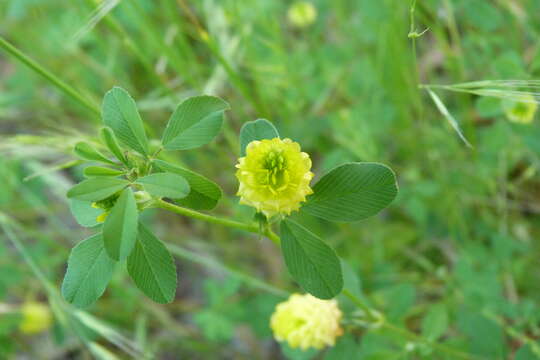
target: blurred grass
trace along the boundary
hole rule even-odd
[[[425,316],[436,306],[446,309],[449,321],[441,342],[485,359],[538,359],[537,341],[540,337],[538,242],[540,201],[540,126],[537,119],[530,126],[507,122],[499,100],[472,93],[436,92],[475,149],[466,147],[418,84],[457,84],[472,81],[502,79],[529,81],[540,77],[540,4],[534,0],[418,0],[415,11],[416,30],[430,29],[416,40],[416,59],[411,51],[409,1],[381,0],[313,0],[319,14],[313,26],[295,29],[285,18],[290,1],[214,0],[107,1],[7,0],[0,2],[0,34],[91,103],[99,104],[103,94],[115,84],[128,89],[138,101],[153,138],[158,138],[174,105],[184,97],[202,92],[220,95],[232,105],[222,137],[204,149],[169,156],[220,183],[228,194],[215,212],[247,220],[253,213],[236,202],[233,169],[239,147],[235,135],[243,122],[264,116],[272,120],[283,134],[299,142],[313,157],[316,174],[344,161],[378,161],[390,164],[398,173],[401,191],[398,200],[384,214],[360,223],[334,225],[310,218],[298,218],[335,246],[362,280],[362,294],[396,323],[420,333]],[[279,299],[234,276],[230,268],[283,290],[298,291],[285,272],[278,249],[256,237],[155,211],[145,214],[163,240],[179,248],[180,280],[176,302],[162,307],[142,300],[142,295],[119,272],[105,296],[89,311],[137,340],[157,358],[275,359],[284,356],[272,341],[267,320]],[[0,57],[0,209],[24,228],[24,245],[55,286],[60,285],[69,248],[86,234],[73,221],[62,193],[83,175],[79,167],[58,171],[61,165],[74,159],[69,148],[80,138],[92,139],[100,126],[93,115],[38,75],[2,51]],[[21,334],[0,315],[0,358],[39,353],[46,358],[87,358],[102,347],[122,358],[128,355],[97,338],[89,351],[51,332],[33,338]],[[47,294],[3,234],[0,249],[0,302],[17,305],[29,298],[46,300]],[[358,353],[365,359],[416,358],[446,358],[418,344],[412,350],[405,340],[377,330],[359,337]],[[506,83],[502,94],[520,90],[521,83]],[[43,175],[22,181],[36,172]]]

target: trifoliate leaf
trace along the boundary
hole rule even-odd
[[[117,139],[112,129],[108,127],[101,128],[101,137],[103,141],[106,145],[111,153],[115,155],[117,159],[127,166],[128,162],[125,156],[123,151],[118,143]]]
[[[195,148],[203,145],[211,141],[219,132],[222,124],[224,111],[229,109],[229,105],[221,99],[213,96],[196,96],[191,97],[180,103],[172,115],[163,134],[162,143],[166,150],[183,150]]]
[[[397,185],[395,176],[392,170],[384,165],[376,163],[348,163],[335,168],[322,177],[313,188],[314,193],[307,198],[307,203],[302,207],[302,211],[327,220],[348,222],[360,220],[376,214],[390,204],[397,195]]]
[[[63,296],[68,302],[80,307],[87,307],[96,301],[103,293],[112,275],[115,263],[107,254],[104,248],[102,234],[96,234],[84,240],[72,249],[68,262],[68,265],[62,286],[62,292]]]
[[[129,181],[121,179],[106,177],[99,177],[86,180],[72,187],[67,193],[67,197],[87,201],[98,201],[106,198],[112,195],[129,185]]]
[[[215,183],[202,175],[177,165],[171,164],[161,160],[154,160],[154,165],[159,169],[163,171],[177,174],[185,178],[188,182],[191,190],[187,196],[181,199],[176,200],[176,203],[193,209],[202,210],[210,210],[214,208],[222,195],[221,188]]]
[[[143,185],[145,190],[152,195],[160,197],[166,197],[174,199],[179,199],[183,198],[189,194],[190,190],[189,184],[182,176],[171,173],[156,173],[137,179],[136,183]]]
[[[85,168],[84,167],[83,173],[85,177],[115,177],[123,174],[125,172],[115,169],[97,166],[89,166]]]
[[[141,223],[139,223],[138,237],[134,248],[127,261],[127,267],[129,274],[140,290],[153,300],[159,303],[169,303],[174,299],[177,283],[177,279],[176,268],[172,256],[162,242],[154,235]]]
[[[249,143],[255,140],[272,139],[280,136],[277,130],[271,122],[265,119],[257,119],[257,120],[246,122],[242,127],[240,131],[240,156],[246,156],[246,148]]]
[[[286,265],[291,275],[300,285],[306,291],[316,297],[323,299],[331,299],[341,292],[343,285],[343,279],[340,262],[334,250],[326,244],[318,237],[300,225],[290,220],[283,220],[281,223],[281,246]]]
[[[74,151],[75,155],[85,160],[94,161],[110,164],[115,164],[113,161],[107,158],[90,144],[85,142],[79,142],[74,146]]]
[[[135,102],[125,90],[119,87],[115,87],[107,92],[104,97],[102,107],[102,116],[104,124],[112,129],[119,140],[127,146],[143,155],[148,155],[148,142],[141,117],[140,116]]]
[[[126,188],[117,200],[109,215],[106,218],[103,228],[103,238],[105,247],[109,256],[115,260],[122,260],[128,257],[132,250],[137,237],[138,221],[138,214],[137,205],[131,188]]]

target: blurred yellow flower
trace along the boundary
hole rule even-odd
[[[21,306],[20,312],[21,312],[23,319],[19,326],[20,331],[26,334],[33,334],[41,332],[47,329],[51,326],[52,320],[52,316],[48,306],[44,304],[35,302],[27,302]]]
[[[292,294],[287,301],[278,304],[274,313],[272,316],[270,325],[275,337],[277,341],[286,341],[290,347],[305,350],[309,348],[321,349],[326,346],[333,346],[337,337],[341,336],[343,333],[340,323],[342,313],[339,308],[336,300],[323,300],[316,298],[309,294]]]
[[[517,100],[511,100],[505,99],[503,102],[503,108],[506,115],[508,119],[512,122],[527,124],[531,123],[533,120],[538,107],[538,105],[535,99],[532,95],[523,95]]]
[[[92,207],[98,209],[102,209],[105,211],[96,217],[96,222],[101,223],[105,221],[111,210],[119,197],[119,193],[116,193],[105,199],[95,202],[94,201],[91,205]]]
[[[274,138],[270,140],[253,141],[246,146],[246,156],[239,159],[236,175],[239,181],[239,189],[237,195],[241,197],[240,203],[254,207],[268,217],[278,214],[289,214],[293,211],[298,210],[301,202],[305,201],[307,195],[313,192],[309,184],[314,175],[311,171],[311,160],[307,153],[302,152],[299,144],[289,139]]]
[[[297,27],[306,27],[314,23],[317,17],[317,10],[311,2],[307,1],[297,1],[290,6],[287,14],[289,22],[293,25]]]
[[[99,223],[101,223],[105,221],[109,213],[107,212],[103,212],[105,213],[102,213],[96,217],[96,221]]]

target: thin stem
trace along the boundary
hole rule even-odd
[[[418,69],[417,59],[416,42],[416,38],[417,36],[415,26],[415,18],[414,14],[416,5],[416,0],[413,0],[409,11],[410,21],[410,28],[408,36],[411,38],[412,44],[412,52],[414,68],[415,77],[419,82]]]
[[[381,314],[372,309],[356,296],[349,289],[342,289],[343,295],[350,299],[356,306],[366,313],[369,319],[375,323],[379,322],[380,326],[411,340],[427,344],[440,351],[462,359],[476,359],[476,357],[459,351],[445,345],[430,341],[410,331],[387,322]],[[246,231],[257,234],[261,231],[258,224],[247,224],[245,223],[209,215],[193,210],[175,205],[162,200],[156,200],[154,206],[165,210],[211,223]],[[268,228],[262,233],[278,245],[280,244],[280,237]],[[169,245],[169,249],[173,250],[177,255],[184,256],[187,254],[181,252],[179,248]]]
[[[19,239],[11,229],[10,219],[6,216],[0,212],[0,227],[4,232],[13,245],[21,255],[48,293],[50,295],[54,293],[53,287],[39,267],[37,265]]]
[[[347,289],[346,288],[342,290],[342,294],[346,296],[348,298],[359,308],[366,313],[366,314],[370,320],[374,320],[378,321],[382,319],[381,318],[375,314],[373,309],[372,309],[367,305],[360,299]]]
[[[246,231],[257,234],[260,234],[260,230],[258,224],[249,224],[228,219],[217,217],[179,206],[173,204],[162,200],[157,200],[154,205],[155,206],[175,213],[211,223]],[[279,237],[270,229],[267,229],[263,234],[275,243],[279,245],[280,241]]]
[[[81,95],[73,88],[68,85],[63,81],[22,52],[0,35],[0,48],[1,48],[13,56],[18,60],[43,77],[64,93],[97,115],[101,114],[100,113],[99,107],[92,102]]]
[[[387,322],[382,323],[382,327],[386,329],[402,336],[410,340],[415,342],[424,343],[440,351],[448,354],[457,358],[470,360],[471,359],[478,359],[478,357],[467,353],[462,352],[453,348],[436,342],[430,341],[406,329],[404,329]]]

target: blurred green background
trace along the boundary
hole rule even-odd
[[[221,136],[205,148],[173,154],[175,159],[219,183],[227,193],[214,213],[247,221],[253,216],[252,209],[237,204],[234,168],[238,154],[238,130],[244,122],[262,117],[272,120],[284,136],[297,140],[312,158],[317,175],[345,161],[374,161],[386,163],[397,172],[400,188],[398,199],[379,216],[357,223],[337,225],[306,217],[299,219],[334,247],[360,279],[362,295],[396,324],[482,359],[540,359],[540,271],[538,235],[540,231],[540,125],[509,123],[498,99],[441,91],[437,92],[474,147],[467,148],[418,84],[446,84],[489,79],[534,79],[540,77],[540,2],[536,0],[418,0],[414,14],[416,32],[430,29],[416,40],[416,57],[409,37],[411,2],[404,0],[311,0],[318,13],[312,24],[294,24],[287,15],[292,2],[273,0],[127,0],[121,1],[1,0],[0,5],[0,35],[96,104],[113,85],[123,86],[136,99],[152,137],[158,139],[174,106],[183,98],[203,93],[219,95],[231,104]],[[160,238],[172,246],[179,270],[178,298],[170,305],[158,305],[143,297],[120,268],[104,296],[89,310],[104,326],[89,322],[83,336],[71,332],[58,318],[43,332],[31,334],[21,330],[22,304],[35,301],[49,304],[44,282],[12,243],[15,236],[54,288],[60,287],[70,247],[91,233],[75,224],[64,192],[82,177],[82,169],[73,163],[72,144],[94,139],[101,124],[99,117],[78,104],[8,54],[0,51],[0,221],[11,225],[12,233],[0,232],[0,359],[104,359],[145,358],[137,351],[159,359],[454,359],[420,343],[380,331],[351,330],[334,351],[304,353],[281,347],[272,338],[268,323],[274,307],[287,293],[300,291],[287,274],[279,251],[271,242],[246,234],[155,210],[144,213]]]

